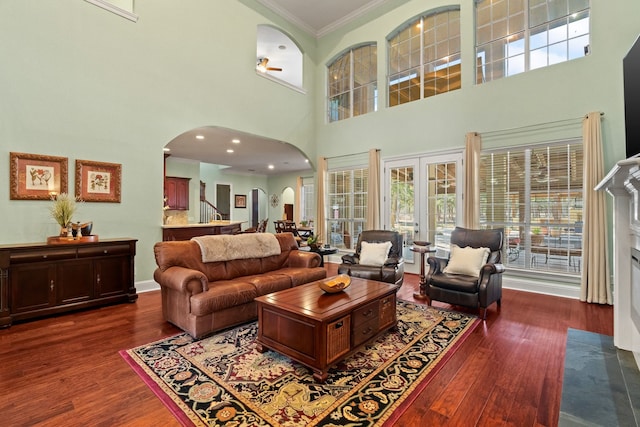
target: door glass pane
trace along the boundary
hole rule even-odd
[[[403,255],[406,262],[414,262],[414,253],[408,249],[413,243],[414,233],[416,220],[415,215],[414,171],[413,166],[405,166],[390,169],[390,230],[397,231],[403,236],[404,246]]]
[[[457,185],[456,172],[456,162],[448,163],[436,163],[428,165],[427,187],[427,233],[428,239],[435,247],[437,251],[437,256],[441,256],[449,252],[450,233],[456,227],[456,213],[457,209],[456,190]]]

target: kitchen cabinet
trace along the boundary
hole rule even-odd
[[[12,322],[62,313],[67,311],[121,302],[134,302],[137,298],[134,280],[135,239],[109,239],[98,242],[58,244],[50,245],[37,243],[20,245],[0,245],[0,327],[9,327]]]
[[[172,177],[165,177],[165,196],[167,199],[166,205],[173,210],[189,210],[189,186],[190,178]]]

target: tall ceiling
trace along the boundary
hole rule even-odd
[[[202,127],[187,131],[175,138],[165,146],[172,157],[194,160],[223,166],[226,171],[239,174],[276,175],[287,173],[311,171],[312,167],[302,152],[293,145],[280,141],[217,127]],[[317,38],[337,29],[365,13],[385,4],[388,0],[256,0],[266,7],[293,24]],[[275,54],[270,54],[270,65],[282,67],[285,58],[277,58]],[[276,39],[272,44],[279,46],[287,43]],[[241,140],[240,144],[234,144],[231,141],[236,138]],[[234,149],[234,153],[227,153],[226,149]],[[196,135],[202,135],[204,139],[196,139]],[[267,165],[273,165],[273,169],[269,169]]]
[[[389,1],[388,0],[274,0],[256,0],[290,22],[309,33],[317,37],[324,35],[342,26],[369,11]]]

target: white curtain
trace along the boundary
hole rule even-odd
[[[601,123],[601,116],[599,112],[592,112],[587,115],[583,121],[584,171],[584,205],[583,214],[584,218],[581,287],[580,300],[592,303],[613,304],[610,282],[606,207],[605,192],[593,190],[604,177],[604,164],[602,150]]]
[[[465,152],[465,170],[463,210],[464,226],[471,229],[479,229],[479,202],[480,198],[479,177],[480,161],[481,143],[481,139],[480,135],[474,132],[466,133]]]
[[[317,209],[314,230],[316,236],[318,236],[319,243],[327,243],[326,237],[325,210],[325,186],[327,175],[327,159],[321,156],[318,160],[317,178],[316,189],[316,211]]]
[[[369,152],[369,160],[368,164],[369,168],[368,186],[367,209],[366,227],[370,230],[377,230],[380,226],[380,151],[377,149],[371,149]]]

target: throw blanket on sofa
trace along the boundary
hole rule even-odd
[[[252,233],[248,234],[228,235],[210,235],[194,237],[191,240],[195,241],[200,247],[202,256],[202,262],[208,262],[227,261],[239,259],[261,258],[281,254],[281,249],[278,240],[273,234],[267,233]]]

